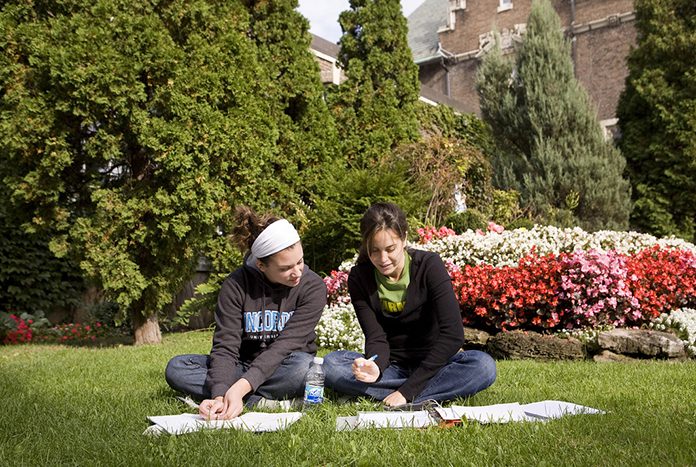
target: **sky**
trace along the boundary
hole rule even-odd
[[[349,0],[299,0],[299,12],[310,21],[310,32],[322,37],[332,42],[336,42],[340,39],[341,33],[341,29],[338,23],[338,17],[341,12],[349,8]],[[402,8],[404,15],[407,16],[423,3],[424,0],[401,0]]]

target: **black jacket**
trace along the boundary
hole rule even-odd
[[[382,311],[374,274],[375,268],[369,261],[356,265],[349,274],[348,285],[351,300],[366,338],[365,349],[366,356],[378,355],[376,362],[382,373],[392,361],[413,371],[399,391],[410,402],[422,391],[430,378],[448,362],[449,358],[459,351],[464,341],[464,334],[460,311],[452,286],[450,277],[440,257],[436,253],[408,249],[411,258],[410,273],[410,282],[407,289],[406,302],[403,312],[395,316]]]
[[[255,268],[244,265],[229,276],[224,282],[218,297],[215,319],[216,323],[209,369],[205,384],[210,390],[212,397],[223,396],[234,382],[234,369],[239,361],[252,362],[243,377],[248,380],[254,391],[267,380],[290,353],[300,351],[316,354],[316,335],[314,330],[326,303],[327,295],[326,286],[320,277],[306,266],[300,282],[295,288],[268,282],[263,274]]]

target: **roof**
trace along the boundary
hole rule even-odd
[[[413,54],[414,61],[418,63],[433,57],[439,56],[439,43],[438,30],[447,25],[447,19],[449,8],[449,0],[425,0],[424,3],[411,13],[408,18],[408,42]]]
[[[316,35],[312,33],[312,41],[310,46],[314,51],[320,52],[333,58],[337,58],[340,51],[340,47],[335,43]]]

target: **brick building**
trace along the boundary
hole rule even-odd
[[[515,41],[519,41],[524,33],[527,19],[531,9],[531,0],[427,0],[409,16],[409,43],[419,70],[421,83],[459,101],[475,112],[479,112],[478,99],[474,85],[476,71],[482,55],[492,42],[492,31],[496,30],[501,34],[503,48],[511,51]],[[586,89],[597,108],[599,118],[606,127],[615,125],[616,107],[628,73],[626,58],[631,46],[636,42],[635,18],[632,0],[550,0],[561,19],[566,35],[571,39],[573,60],[577,78]]]
[[[340,46],[319,36],[312,34],[312,41],[310,46],[310,50],[314,55],[316,60],[319,65],[322,84],[328,85],[332,84],[337,85],[345,80],[345,74],[338,64],[337,58],[340,51]],[[472,112],[473,109],[464,105],[460,102],[444,94],[438,90],[432,89],[422,83],[421,86],[419,99],[424,102],[430,105],[446,105],[458,112]]]

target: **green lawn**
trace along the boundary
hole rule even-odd
[[[499,380],[488,390],[463,403],[475,405],[509,402],[532,402],[547,399],[561,399],[606,410],[610,413],[602,416],[583,415],[542,423],[520,423],[486,426],[473,424],[447,429],[370,430],[335,433],[335,416],[355,414],[358,409],[371,409],[371,404],[325,404],[283,432],[260,434],[223,430],[177,436],[147,437],[141,434],[147,425],[145,416],[181,413],[188,409],[176,400],[163,379],[163,369],[170,356],[182,353],[206,353],[210,346],[211,332],[166,335],[162,346],[146,347],[79,348],[41,345],[0,347],[0,396],[3,400],[0,421],[0,465],[253,465],[261,467],[277,465],[583,465],[696,465],[696,362],[672,363],[650,361],[628,364],[512,362],[499,362]]]

